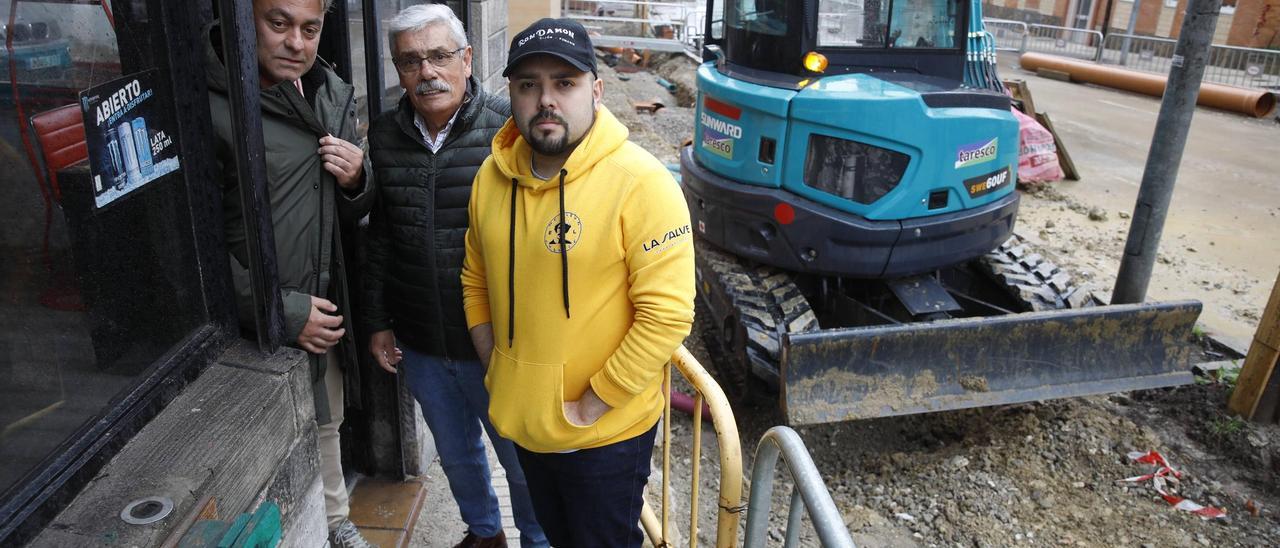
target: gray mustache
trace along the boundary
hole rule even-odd
[[[420,82],[414,89],[416,94],[422,95],[433,91],[446,92],[451,92],[452,90],[451,86],[441,80],[435,79]]]

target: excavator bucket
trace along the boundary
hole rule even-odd
[[[793,426],[1023,402],[1187,384],[1192,381],[1191,369],[1196,352],[1191,331],[1202,307],[1198,301],[1109,306],[886,326],[832,329],[790,334],[783,342],[781,391],[784,414]]]

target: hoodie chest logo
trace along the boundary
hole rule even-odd
[[[559,214],[554,215],[548,222],[544,231],[544,242],[549,251],[557,254],[561,252],[561,244],[562,240],[566,252],[572,249],[580,239],[583,227],[581,219],[574,213],[565,211],[563,223]]]

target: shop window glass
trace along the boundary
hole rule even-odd
[[[124,397],[154,371],[160,359],[208,319],[198,275],[189,200],[175,148],[153,158],[146,152],[167,142],[176,148],[175,135],[157,135],[175,114],[169,105],[144,123],[134,116],[90,126],[90,150],[109,150],[114,138],[116,155],[124,152],[122,126],[137,144],[132,171],[120,167],[121,179],[93,177],[76,146],[84,139],[78,92],[122,78],[122,61],[116,35],[101,4],[40,3],[35,1],[0,5],[4,39],[0,44],[0,150],[5,171],[0,181],[0,459],[0,503],[99,419],[119,406]],[[50,126],[61,129],[43,143],[31,126],[32,117],[53,111],[73,115]],[[157,77],[151,90],[157,104],[169,93],[165,78]],[[104,204],[104,194],[115,186],[128,189]],[[149,69],[145,61],[123,62],[133,72]],[[138,167],[155,177],[131,180]],[[160,165],[169,156],[174,163]]]

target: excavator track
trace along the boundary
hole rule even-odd
[[[775,268],[754,264],[728,255],[699,239],[696,243],[697,268],[700,302],[715,320],[703,322],[713,339],[719,343],[726,359],[717,360],[721,377],[736,399],[747,398],[758,377],[773,389],[777,387],[782,334],[817,330],[819,326],[817,318],[789,273]]]
[[[975,261],[978,269],[999,285],[1013,298],[1021,303],[1027,311],[1040,311],[1081,308],[1098,304],[1087,287],[1076,283],[1071,274],[1047,259],[1035,250],[1031,244],[1016,234],[999,247]]]

